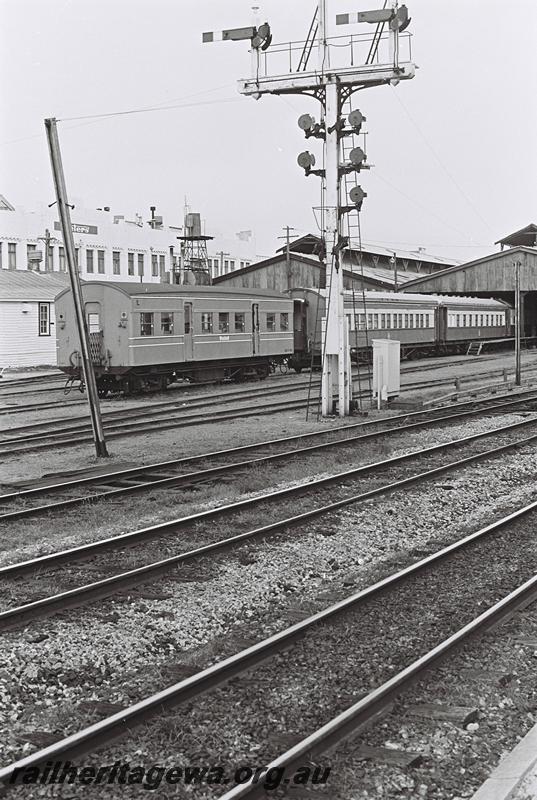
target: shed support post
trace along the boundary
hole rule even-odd
[[[521,305],[520,280],[520,263],[518,260],[515,264],[515,384],[520,387],[521,383],[521,326],[522,322]]]

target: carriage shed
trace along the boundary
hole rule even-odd
[[[291,252],[288,262],[285,253],[276,255],[232,272],[213,278],[213,286],[231,286],[239,288],[264,289],[285,293],[297,288],[321,289],[326,287],[326,266],[318,259]],[[354,266],[352,270],[343,268],[344,289],[359,291],[365,290],[384,291],[393,291],[395,286],[395,276],[392,270],[365,266]],[[407,273],[403,272],[398,275],[399,286],[418,275],[413,272]]]
[[[514,307],[515,273],[515,264],[520,261],[521,319],[522,336],[537,336],[537,248],[522,246],[514,246],[505,250],[473,261],[413,280],[405,284],[401,291],[405,292],[471,296],[476,297],[501,299]]]
[[[12,368],[56,365],[55,311],[54,306],[55,297],[68,286],[68,274],[60,273],[54,274],[31,271],[0,269],[0,368]]]

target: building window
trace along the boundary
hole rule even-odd
[[[17,246],[16,243],[8,243],[8,269],[16,269],[16,250]]]
[[[97,251],[98,263],[98,273],[100,274],[104,274],[105,272],[105,251],[103,250],[99,250]]]
[[[49,246],[48,249],[48,269],[52,271],[54,270],[54,246]]]
[[[59,246],[58,250],[59,266],[59,270],[62,272],[66,272],[66,261],[65,248],[61,246]]]
[[[245,314],[241,312],[242,313],[235,313],[235,321],[234,326],[235,332],[245,332]]]
[[[2,267],[2,242],[0,242],[0,270]]]
[[[94,254],[93,250],[88,249],[86,252],[86,259],[87,263],[86,268],[88,273],[93,273],[94,271],[94,260],[93,258]]]
[[[266,327],[267,331],[274,331],[276,330],[276,326],[275,315],[274,313],[267,313],[266,316]]]
[[[140,315],[140,332],[141,336],[152,336],[154,328],[154,313],[142,312]]]
[[[128,275],[130,275],[134,276],[134,253],[129,252],[128,255]]]
[[[235,262],[234,260],[230,260],[229,265],[230,263],[230,269],[231,271],[235,269]]]
[[[151,257],[151,264],[152,276],[154,277],[158,277],[159,272],[158,271],[158,258],[156,254],[152,254]]]
[[[173,334],[173,312],[161,312],[161,333],[165,335],[169,335]]]
[[[79,248],[75,248],[75,260],[76,268],[77,266],[79,273],[81,270],[79,260]]]
[[[202,312],[201,317],[201,329],[203,333],[212,333],[213,329],[213,316],[211,312]]]
[[[112,255],[113,257],[113,274],[116,275],[120,275],[120,252],[118,251],[113,251]]]
[[[244,268],[244,261],[240,261],[240,267],[241,269]]]
[[[218,315],[218,327],[219,333],[229,333],[229,312],[220,312]]]
[[[144,256],[141,252],[138,255],[138,275],[139,277],[143,277],[144,273]]]
[[[160,254],[159,259],[159,264],[160,274],[164,276],[165,270],[165,256]]]
[[[39,303],[38,307],[39,311],[39,336],[50,336],[50,303]]]
[[[286,312],[280,314],[280,331],[288,331],[289,327],[289,314]]]

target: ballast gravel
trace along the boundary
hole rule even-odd
[[[431,539],[448,542],[533,499],[536,470],[533,466],[536,448],[532,446],[486,463],[477,464],[443,480],[346,510],[326,526],[322,523],[287,540],[246,547],[239,553],[202,564],[198,580],[194,572],[190,585],[160,580],[161,599],[140,598],[102,603],[97,614],[81,610],[75,615],[42,622],[25,632],[5,633],[0,676],[4,763],[34,748],[28,744],[24,750],[17,738],[31,730],[50,731],[60,736],[81,727],[87,719],[75,707],[80,700],[96,699],[125,704],[172,682],[166,675],[166,666],[188,659],[195,663],[217,659],[222,640],[247,621],[255,639],[260,639],[282,619],[289,604],[314,598],[323,590],[359,588],[371,582],[371,567],[385,563],[384,572],[391,571],[392,554],[414,560],[412,552],[428,546]],[[352,572],[352,582],[345,587],[346,579]],[[215,648],[210,646],[213,639],[219,640]]]

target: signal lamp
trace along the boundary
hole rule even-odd
[[[272,36],[269,24],[264,22],[256,31],[256,32],[252,39],[252,46],[256,49],[260,49],[264,51],[269,47],[272,41]]]
[[[309,131],[314,126],[315,122],[314,117],[309,114],[302,114],[298,119],[298,126],[301,130],[305,131]]]
[[[298,165],[307,171],[311,169],[315,164],[315,156],[308,151],[304,151],[299,154],[297,161]]]
[[[351,150],[349,156],[351,164],[355,166],[360,166],[366,159],[365,154],[361,147],[356,147]]]
[[[349,125],[354,129],[356,133],[359,133],[363,122],[367,120],[357,108],[349,114],[348,119]]]
[[[356,186],[351,189],[349,196],[352,203],[360,210],[364,199],[367,195],[360,186]]]
[[[408,10],[405,4],[398,8],[396,12],[390,21],[389,24],[390,29],[394,31],[402,32],[410,25],[411,19],[408,15]]]

